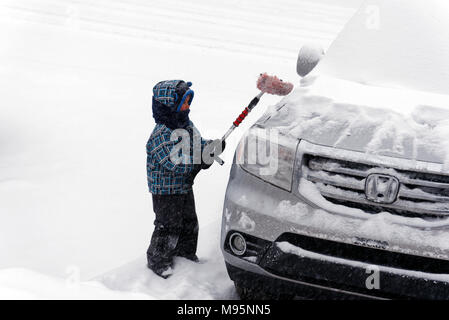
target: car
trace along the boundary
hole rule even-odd
[[[394,0],[382,1],[372,0],[363,5],[343,29],[319,63],[307,68],[302,64],[321,50],[301,50],[297,72],[303,77],[293,92],[265,112],[241,139],[234,156],[223,207],[221,246],[228,273],[242,299],[286,298],[323,299],[449,299],[449,139],[449,8],[445,1]]]

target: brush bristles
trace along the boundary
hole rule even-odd
[[[271,76],[266,73],[260,75],[257,81],[257,88],[265,93],[276,95],[284,96],[289,94],[293,89],[293,83],[285,82],[275,76]]]

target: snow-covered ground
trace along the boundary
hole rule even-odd
[[[198,176],[194,186],[200,223],[199,254],[204,264],[196,265],[182,259],[177,261],[176,275],[164,282],[146,270],[144,254],[149,243],[154,215],[146,184],[145,161],[145,143],[154,124],[150,107],[152,85],[161,79],[179,78],[191,81],[196,92],[191,114],[192,119],[206,138],[220,137],[241,110],[256,93],[255,80],[260,72],[268,72],[297,83],[299,79],[295,72],[297,52],[303,43],[313,41],[327,48],[361,1],[329,0],[312,1],[280,0],[220,0],[0,0],[0,270],[0,297],[71,298],[234,298],[232,284],[227,277],[219,247],[219,236],[222,206],[233,151],[242,133],[270,106],[279,100],[275,97],[266,97],[258,108],[230,139],[224,157],[225,167],[216,166]],[[135,292],[128,296],[115,291]]]

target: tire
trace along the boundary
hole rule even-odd
[[[246,286],[237,282],[233,282],[237,293],[241,300],[245,300],[249,301],[254,300],[291,300],[296,296],[293,294],[289,294],[282,292],[277,292],[273,289],[268,290],[259,288],[254,288]]]

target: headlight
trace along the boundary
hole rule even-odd
[[[236,155],[236,162],[246,171],[265,181],[291,192],[293,174],[296,152],[299,140],[287,137],[280,134],[278,130],[254,127],[250,129],[247,135],[243,138],[238,147]]]

